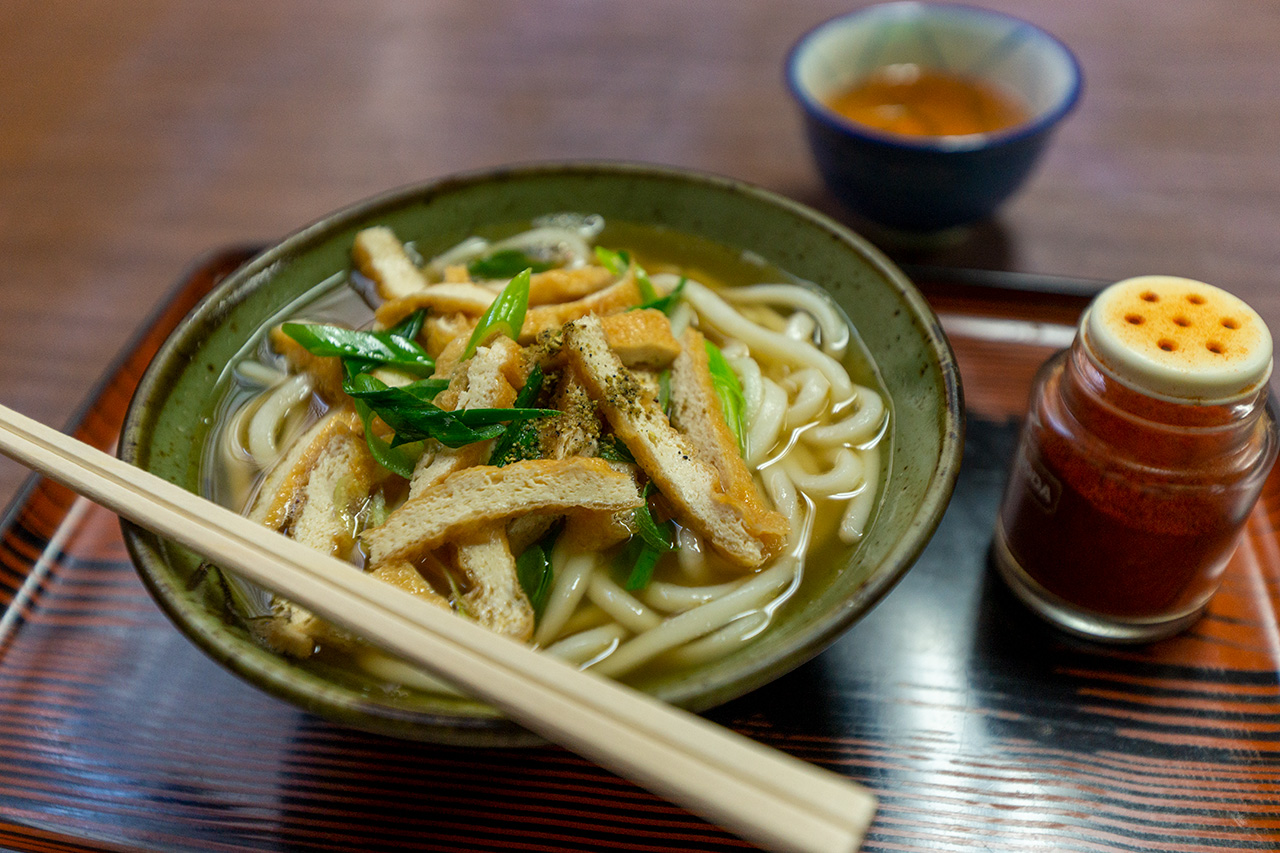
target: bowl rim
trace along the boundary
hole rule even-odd
[[[1084,90],[1083,70],[1076,55],[1062,40],[1038,25],[1012,14],[962,3],[938,3],[925,0],[895,0],[868,6],[825,19],[807,30],[792,44],[784,63],[784,77],[788,91],[809,118],[838,133],[872,144],[896,150],[939,154],[982,151],[1014,144],[1042,133],[1056,125],[1078,105]],[[878,14],[894,8],[922,10],[923,14],[1004,21],[1031,30],[1060,50],[1071,73],[1071,84],[1060,102],[1042,113],[1008,128],[990,133],[946,136],[909,136],[876,129],[840,116],[817,99],[798,79],[798,66],[803,54],[820,33],[833,25],[850,19]]]
[[[649,178],[699,184],[721,192],[744,194],[809,223],[857,251],[911,309],[925,346],[936,361],[943,401],[940,413],[938,454],[919,504],[899,541],[890,547],[880,565],[888,567],[869,579],[807,629],[747,670],[713,680],[691,678],[659,698],[693,711],[706,710],[764,685],[820,653],[845,631],[856,618],[869,612],[902,578],[927,545],[948,506],[959,473],[964,435],[963,396],[955,355],[935,313],[907,276],[871,243],[847,227],[801,203],[747,182],[702,171],[629,161],[577,160],[527,163],[458,173],[407,185],[367,197],[325,215],[269,246],[214,287],[175,327],[146,368],[126,411],[117,454],[137,465],[137,450],[146,425],[155,418],[147,411],[148,403],[163,387],[189,337],[218,316],[221,302],[253,288],[274,266],[326,239],[325,235],[397,205],[486,182],[549,177],[602,175]],[[127,549],[148,591],[179,630],[205,653],[258,688],[312,711],[355,727],[411,739],[478,745],[525,745],[539,741],[502,717],[393,709],[335,697],[330,690],[305,689],[289,663],[264,649],[259,657],[246,657],[228,637],[194,611],[203,611],[179,590],[160,555],[165,540],[122,520]],[[432,736],[440,728],[453,732],[451,737]]]

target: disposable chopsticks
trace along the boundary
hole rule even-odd
[[[836,775],[769,748],[619,684],[580,671],[444,611],[169,483],[0,405],[0,451],[154,533],[178,543],[352,631],[493,705],[518,723],[764,848],[799,853],[833,853],[858,849],[874,814],[875,799],[867,790]]]

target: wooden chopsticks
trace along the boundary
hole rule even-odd
[[[486,701],[523,726],[766,849],[799,853],[836,853],[858,850],[875,811],[875,799],[869,791],[836,775],[772,749],[619,684],[576,669],[429,604],[122,461],[0,405],[0,451],[125,518],[303,606]]]

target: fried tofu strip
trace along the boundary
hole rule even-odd
[[[632,512],[594,512],[584,511],[568,515],[559,541],[564,543],[570,552],[589,551],[599,552],[625,541],[635,532],[629,524],[633,516]]]
[[[447,343],[435,357],[436,363],[435,378],[452,378],[455,374],[464,354],[471,332],[475,325],[474,321],[467,321],[465,327],[460,331],[459,335]]]
[[[526,643],[531,638],[535,619],[532,607],[519,585],[514,560],[500,527],[480,532],[476,538],[458,544],[457,565],[467,576],[469,589],[460,596],[455,609],[493,632],[507,635]],[[370,571],[371,576],[392,585],[443,609],[453,611],[456,606],[435,589],[415,563],[408,560],[394,560]],[[436,562],[434,554],[427,562]]]
[[[350,634],[316,616],[309,611],[281,599],[275,599],[272,604],[273,610],[271,617],[252,620],[248,627],[253,637],[261,644],[278,653],[301,659],[312,657],[320,644],[334,643],[345,646],[351,644],[355,640]]]
[[[606,267],[593,265],[569,269],[554,269],[532,274],[530,282],[529,305],[534,306],[567,302],[580,299],[602,289],[614,281],[614,276]]]
[[[546,458],[561,459],[578,456],[593,457],[597,454],[600,435],[600,422],[595,403],[572,371],[564,371],[551,405],[560,411],[561,415],[541,421],[541,447]],[[600,551],[627,539],[633,532],[628,525],[632,515],[630,510],[617,512],[579,510],[563,514],[565,525],[560,539],[572,549]],[[518,552],[543,536],[562,515],[549,513],[520,515],[509,523],[508,534],[513,544],[519,545]],[[612,462],[611,467],[635,479],[634,466],[623,463]]]
[[[530,343],[541,331],[557,328],[566,322],[589,313],[610,314],[640,304],[641,298],[634,276],[629,274],[610,286],[612,275],[602,267],[589,267],[574,271],[553,270],[531,277],[529,309],[521,334],[521,343]],[[472,323],[484,313],[496,298],[498,291],[474,282],[448,282],[423,286],[421,290],[388,300],[378,307],[374,316],[381,327],[392,327],[420,309],[426,309],[433,314],[461,314],[471,318]],[[605,278],[597,287],[598,272],[580,278],[592,287],[578,287],[585,295],[565,301],[554,301],[553,295],[572,296],[576,290],[564,284],[570,274],[580,274],[585,270],[601,270]],[[534,281],[557,272],[561,277],[546,280],[552,283],[535,290]]]
[[[477,348],[475,355],[460,368],[448,388],[438,395],[435,402],[442,408],[452,411],[477,408],[509,408],[515,403],[516,383],[523,387],[522,349],[508,338],[496,338],[490,346]],[[490,440],[452,448],[429,443],[429,449],[419,460],[410,483],[410,498],[420,494],[453,472],[472,466],[486,463],[495,443]]]
[[[284,357],[292,370],[309,374],[312,378],[316,392],[325,402],[333,404],[345,398],[345,394],[342,390],[342,367],[339,359],[314,355],[286,334],[278,326],[270,330],[269,338],[272,348]]]
[[[508,523],[507,533],[513,552],[519,554],[545,536],[557,521],[564,518],[564,526],[556,541],[568,545],[569,551],[602,551],[628,539],[634,532],[628,524],[633,515],[631,510],[615,512],[584,511],[562,513],[544,513],[516,516]]]
[[[657,309],[627,310],[602,317],[601,323],[608,344],[626,367],[659,370],[670,365],[681,352],[681,344],[673,335],[668,317]]]
[[[581,385],[571,373],[566,371],[561,377],[551,402],[552,407],[561,412],[560,416],[538,420],[540,456],[551,459],[561,459],[577,456],[595,457],[600,431],[600,424],[594,403]],[[558,513],[531,513],[515,517],[508,524],[507,531],[514,550],[519,553],[541,538],[563,515]],[[609,517],[609,513],[580,513],[593,517],[602,516]]]
[[[747,526],[744,509],[722,491],[718,472],[701,460],[691,442],[673,427],[658,406],[656,398],[641,385],[608,346],[599,317],[587,316],[567,326],[563,353],[632,455],[671,503],[680,522],[693,528],[727,558],[742,567],[758,567],[772,555],[772,546],[751,533]]]
[[[249,517],[318,551],[345,559],[354,545],[354,517],[377,483],[380,472],[368,449],[360,421],[350,409],[339,409],[322,419],[304,434],[268,475],[249,512]],[[305,609],[278,598],[273,603],[274,618],[254,623],[254,631],[268,646],[298,657],[308,657],[321,639],[350,639],[343,633]]]
[[[572,511],[579,509],[614,511],[637,508],[642,500],[633,478],[612,469],[603,459],[576,457],[562,460],[527,460],[500,467],[476,466],[453,473],[423,493],[405,502],[382,526],[365,532],[364,541],[373,565],[406,558],[476,532],[491,523],[527,513]]]
[[[428,309],[426,350],[450,369],[476,322],[497,296],[494,291],[474,283],[442,283],[427,286],[424,290],[385,302],[375,312],[377,324],[385,329],[394,326],[421,308]],[[627,312],[641,302],[641,295],[633,275],[628,274],[614,284],[572,301],[539,305],[528,309],[520,335],[520,344],[532,344],[541,333],[557,330],[567,322],[589,314],[620,316],[622,312],[647,315],[652,310]],[[620,345],[628,357],[651,361],[671,360],[678,351],[678,343],[667,328],[665,336],[652,316],[618,321],[617,332]],[[446,331],[438,334],[432,327],[434,317],[450,317]],[[650,333],[657,336],[646,343],[643,336]],[[450,346],[451,341],[460,341],[458,345]]]
[[[472,280],[467,266],[463,264],[452,264],[446,266],[443,272],[442,281],[448,283],[458,283],[471,282]]]
[[[526,640],[532,636],[534,618],[532,608],[518,581],[515,563],[502,525],[491,525],[457,542],[457,566],[467,577],[472,589],[463,596],[462,606],[477,621],[492,630]],[[514,404],[517,384],[522,386],[525,378],[522,349],[508,338],[497,338],[491,345],[477,348],[476,354],[457,371],[449,389],[437,396],[437,404],[451,410],[510,407]],[[420,459],[410,483],[409,496],[412,500],[456,471],[487,463],[494,442],[490,440],[453,448],[435,445]]]
[[[525,344],[533,343],[541,332],[560,329],[564,324],[588,315],[609,315],[624,311],[641,303],[642,297],[633,272],[629,272],[615,283],[584,298],[559,304],[539,306],[528,310],[520,334],[520,343]]]
[[[389,563],[372,570],[370,576],[401,589],[444,609],[452,609],[448,599],[436,591],[417,568],[407,560]]]
[[[683,337],[683,349],[672,365],[670,388],[673,425],[689,439],[701,459],[711,464],[718,472],[722,490],[741,509],[747,530],[764,543],[767,550],[776,551],[782,547],[790,530],[788,518],[767,507],[739,451],[736,437],[727,424],[711,377],[704,337],[695,329],[688,329]]]
[[[574,373],[566,372],[558,386],[551,405],[561,413],[558,417],[544,419],[538,423],[542,434],[540,442],[548,458],[560,459],[575,456],[595,456],[600,433],[600,424],[596,405]]]
[[[530,281],[529,305],[533,306],[566,302],[580,299],[605,287],[614,281],[615,277],[606,267],[593,265],[567,269],[553,269],[532,273]],[[444,280],[458,282],[473,280],[464,265],[446,267]],[[493,288],[506,283],[500,280],[493,280],[489,287]]]
[[[615,352],[626,367],[646,373],[655,373],[669,366],[680,353],[681,346],[672,333],[669,319],[661,312],[655,309],[627,310],[599,317],[608,347]],[[559,353],[564,340],[559,330],[543,332],[536,343],[543,348],[542,356],[534,356],[543,363],[544,369],[563,363]]]
[[[376,320],[384,327],[393,326],[422,307],[435,314],[459,313],[474,318],[481,316],[494,301],[499,291],[468,280],[426,284],[421,288],[390,298],[376,310]],[[593,266],[569,270],[551,270],[531,275],[529,305],[562,308],[567,311],[579,310],[566,307],[583,301],[605,288],[613,281],[614,277],[606,268]]]
[[[314,425],[292,445],[291,449],[267,476],[249,512],[249,518],[290,536],[316,550],[344,558],[354,543],[351,517],[376,486],[379,469],[368,449],[361,422],[350,408],[336,409]],[[353,505],[337,506],[340,483],[342,493]]]
[[[470,282],[443,282],[436,284],[424,285],[422,289],[390,299],[379,306],[375,312],[376,321],[382,328],[391,328],[420,309],[425,309],[432,315],[462,314],[474,319],[480,317],[495,300],[497,293],[489,288]]]
[[[439,364],[441,356],[451,343],[459,340],[458,351],[459,355],[474,326],[474,320],[461,313],[430,315],[426,317],[420,339],[425,351],[433,358],[437,359],[437,375],[446,376],[451,375],[453,367],[452,363],[442,369]]]
[[[515,516],[507,522],[506,529],[509,544],[514,554],[521,554],[525,550],[542,539],[561,516],[554,513],[537,513],[533,514]]]
[[[503,524],[497,523],[476,530],[458,541],[457,554],[458,567],[467,575],[472,587],[463,594],[461,608],[473,619],[491,630],[527,642],[533,635],[536,614],[518,580],[516,563]]]
[[[403,245],[388,226],[374,226],[358,232],[353,242],[352,257],[359,271],[374,282],[380,295],[387,300],[399,299],[422,290],[428,286],[426,279],[408,255]]]

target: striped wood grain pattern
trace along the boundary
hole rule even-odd
[[[971,420],[965,466],[951,510],[919,564],[887,600],[823,655],[790,675],[708,715],[740,732],[866,783],[882,798],[868,851],[1211,851],[1280,848],[1280,627],[1275,616],[1280,576],[1280,480],[1273,478],[1209,615],[1184,636],[1143,648],[1111,650],[1069,640],[1042,626],[1015,602],[986,569],[984,548],[1016,428],[1005,418],[1021,409],[1026,378],[1047,352],[953,335],[969,396]],[[479,750],[404,743],[341,729],[257,692],[203,657],[165,621],[132,572],[114,517],[46,482],[27,491],[0,536],[0,848],[24,851],[155,850],[718,851],[744,849],[744,843],[559,749]],[[209,258],[158,315],[85,412],[77,436],[110,447],[133,384],[164,332],[239,254]],[[1034,316],[1036,311],[993,293],[965,295],[943,288],[927,289],[944,315]],[[1069,325],[1076,310],[1066,301],[1035,320]]]

